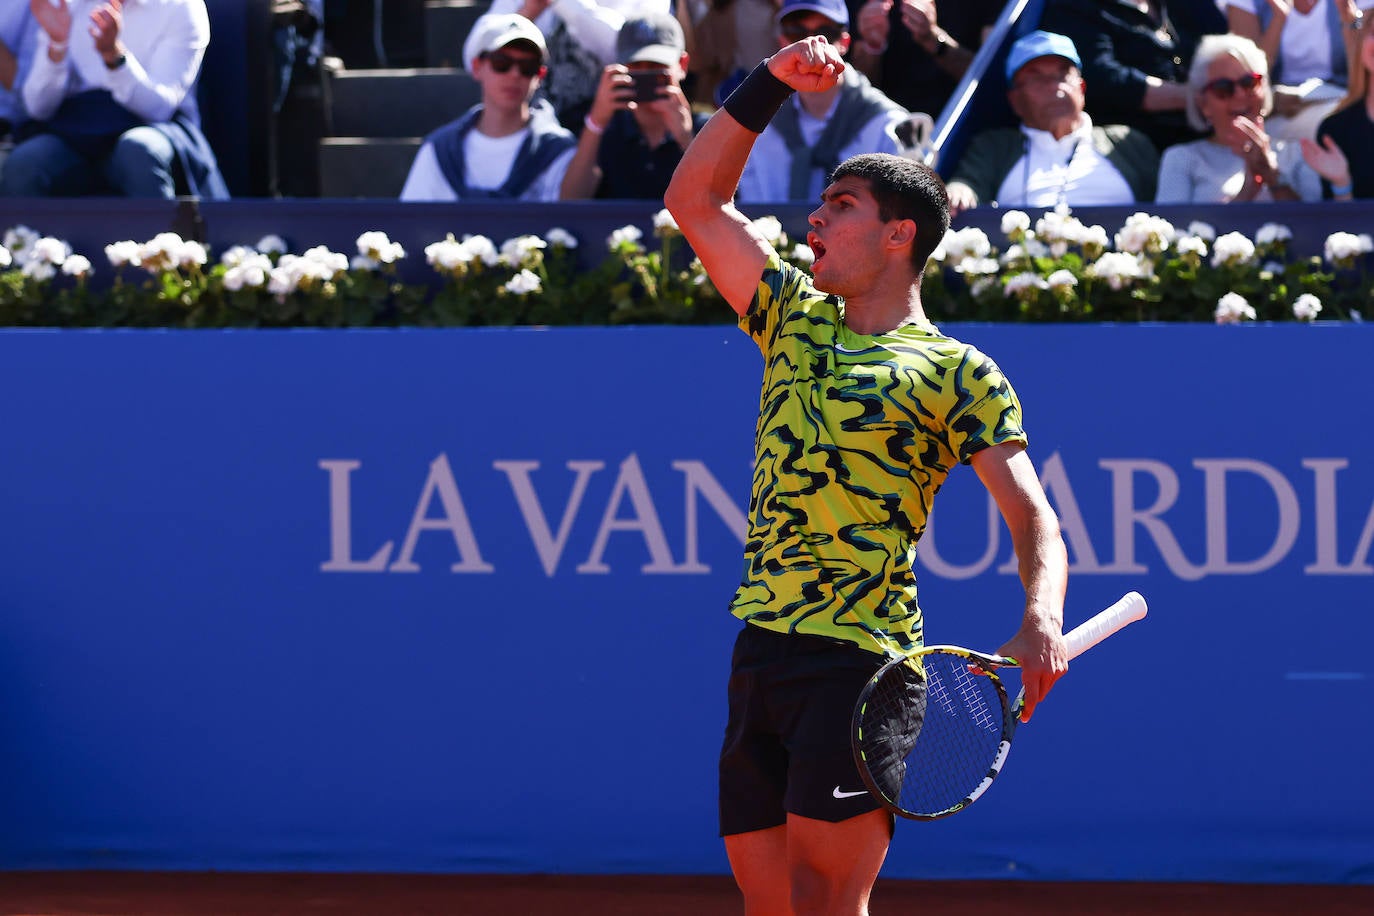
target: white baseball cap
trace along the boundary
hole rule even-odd
[[[536,46],[542,57],[547,57],[547,48],[543,35],[535,24],[523,16],[513,14],[485,14],[474,23],[463,46],[463,61],[467,70],[473,73],[475,61],[480,55],[498,50],[515,41],[524,40]]]

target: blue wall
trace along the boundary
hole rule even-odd
[[[545,872],[724,872],[714,825],[714,774],[733,621],[723,610],[738,569],[759,356],[737,330],[690,328],[333,332],[0,331],[1,422],[0,549],[6,571],[0,597],[0,731],[6,751],[0,790],[0,867],[341,869]],[[1152,616],[1080,659],[1018,739],[1006,772],[981,803],[947,822],[900,825],[886,873],[895,877],[1374,882],[1374,790],[1366,777],[1374,671],[1362,649],[1374,640],[1374,438],[1361,371],[1374,348],[1367,326],[952,327],[998,358],[1025,400],[1034,458],[1064,519],[1074,565],[1067,616],[1075,623],[1131,588],[1150,598]],[[921,585],[932,639],[993,648],[1016,627],[1020,595],[1004,531],[988,527],[986,498],[970,471],[952,478],[935,516]]]

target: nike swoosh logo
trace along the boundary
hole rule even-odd
[[[837,785],[833,790],[832,794],[835,799],[843,799],[860,795],[867,794],[867,790],[861,790],[848,792],[844,791]]]

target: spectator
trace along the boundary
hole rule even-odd
[[[548,71],[542,83],[542,94],[551,103],[560,123],[575,134],[581,131],[599,84],[604,67],[615,62],[615,45],[618,33],[627,16],[651,12],[668,13],[670,0],[491,0],[488,13],[519,13],[536,24],[546,38]]]
[[[1020,128],[994,128],[973,136],[948,185],[952,214],[986,202],[1031,207],[1114,205],[1153,199],[1159,156],[1144,133],[1123,125],[1096,126],[1084,109],[1085,88],[1078,51],[1066,36],[1037,30],[1018,40],[1009,51],[1005,66],[1009,104],[1022,123]]]
[[[617,40],[617,63],[606,67],[563,184],[563,199],[583,199],[591,196],[628,199],[661,199],[684,150],[709,116],[701,114],[694,115],[682,87],[689,61],[682,29],[677,20],[668,14],[651,14],[626,20]],[[650,101],[637,96],[636,85],[645,85],[656,97]]]
[[[1083,75],[1088,86],[1086,110],[1097,122],[1128,125],[1143,130],[1159,150],[1198,136],[1190,127],[1186,116],[1188,68],[1201,35],[1226,32],[1226,22],[1215,4],[1202,0],[1048,0],[1039,27],[1069,37],[1084,57]]]
[[[112,0],[31,0],[30,9],[41,30],[39,46],[21,92],[29,118],[0,178],[0,192],[7,196],[79,196],[116,194],[133,197],[170,198],[181,195],[226,199],[228,192],[211,149],[200,130],[195,90],[201,63],[211,35],[205,0],[163,0],[158,4]]]
[[[559,199],[561,185],[575,150],[576,138],[558,123],[551,107],[542,101],[531,104],[545,71],[546,47],[542,33],[531,21],[517,14],[485,14],[472,26],[463,47],[464,64],[481,86],[481,101],[456,120],[429,135],[417,154],[399,198],[406,201],[447,201],[478,198],[499,198],[550,201]]]
[[[847,0],[858,30],[849,58],[881,91],[910,111],[923,112],[938,118],[1005,4],[1004,0]]]
[[[705,8],[692,16],[695,39],[691,70],[691,100],[702,107],[716,107],[757,63],[777,51],[775,19],[782,0],[705,0],[698,5]]]
[[[1210,137],[1169,147],[1162,156],[1156,201],[1162,203],[1215,203],[1280,200],[1315,200],[1321,197],[1320,177],[1304,162],[1300,145],[1270,138],[1263,121],[1273,102],[1264,53],[1251,40],[1230,34],[1207,36],[1198,47],[1189,74],[1188,118],[1195,130],[1211,130]]]
[[[896,125],[906,119],[909,113],[879,91],[855,68],[847,67],[837,85],[823,91],[795,93],[779,110],[753,146],[741,176],[738,193],[741,202],[817,201],[831,171],[842,161],[856,154],[874,152],[899,154],[903,150],[896,134]],[[848,11],[843,0],[785,0],[777,15],[778,32],[774,51],[811,36],[821,36],[842,54],[849,48]]]
[[[1374,157],[1367,154],[1374,146],[1374,24],[1374,16],[1365,16],[1361,25],[1361,39],[1353,56],[1348,93],[1331,116],[1321,123],[1318,133],[1320,144],[1307,139],[1301,140],[1305,161],[1324,179],[1322,196],[1339,200],[1374,198]]]
[[[1253,40],[1265,53],[1273,83],[1275,114],[1266,122],[1270,136],[1286,140],[1313,139],[1321,122],[1344,96],[1351,62],[1357,61],[1360,37],[1359,26],[1366,9],[1374,8],[1373,0],[1228,0],[1227,19],[1230,32]]]
[[[25,119],[21,95],[23,80],[28,71],[38,38],[38,27],[26,3],[13,2],[0,9],[0,142],[8,142],[12,137],[14,128]]]

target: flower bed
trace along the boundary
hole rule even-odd
[[[211,327],[319,327],[702,323],[728,322],[731,316],[666,210],[654,216],[652,244],[634,225],[615,230],[605,241],[605,254],[593,268],[578,267],[578,238],[562,228],[496,242],[480,234],[437,240],[423,250],[433,283],[404,283],[395,266],[411,255],[380,230],[362,233],[352,256],[317,246],[298,254],[275,235],[213,254],[203,245],[166,232],[146,242],[120,241],[105,246],[103,268],[63,241],[20,226],[5,233],[0,251],[0,324],[12,326]],[[1263,225],[1253,239],[1238,232],[1220,234],[1202,222],[1179,229],[1161,217],[1137,212],[1113,235],[1101,226],[1084,224],[1068,211],[1050,212],[1034,221],[1023,211],[1009,211],[1002,217],[1000,246],[978,227],[950,231],[931,259],[924,286],[925,309],[935,321],[1065,322],[1132,321],[1360,320],[1372,305],[1369,234],[1330,233],[1320,254],[1296,255],[1288,250],[1293,233],[1277,223]],[[804,268],[812,261],[808,246],[789,240],[777,218],[763,217],[753,223],[787,260]],[[89,282],[97,270],[111,270],[113,280],[98,286]]]

